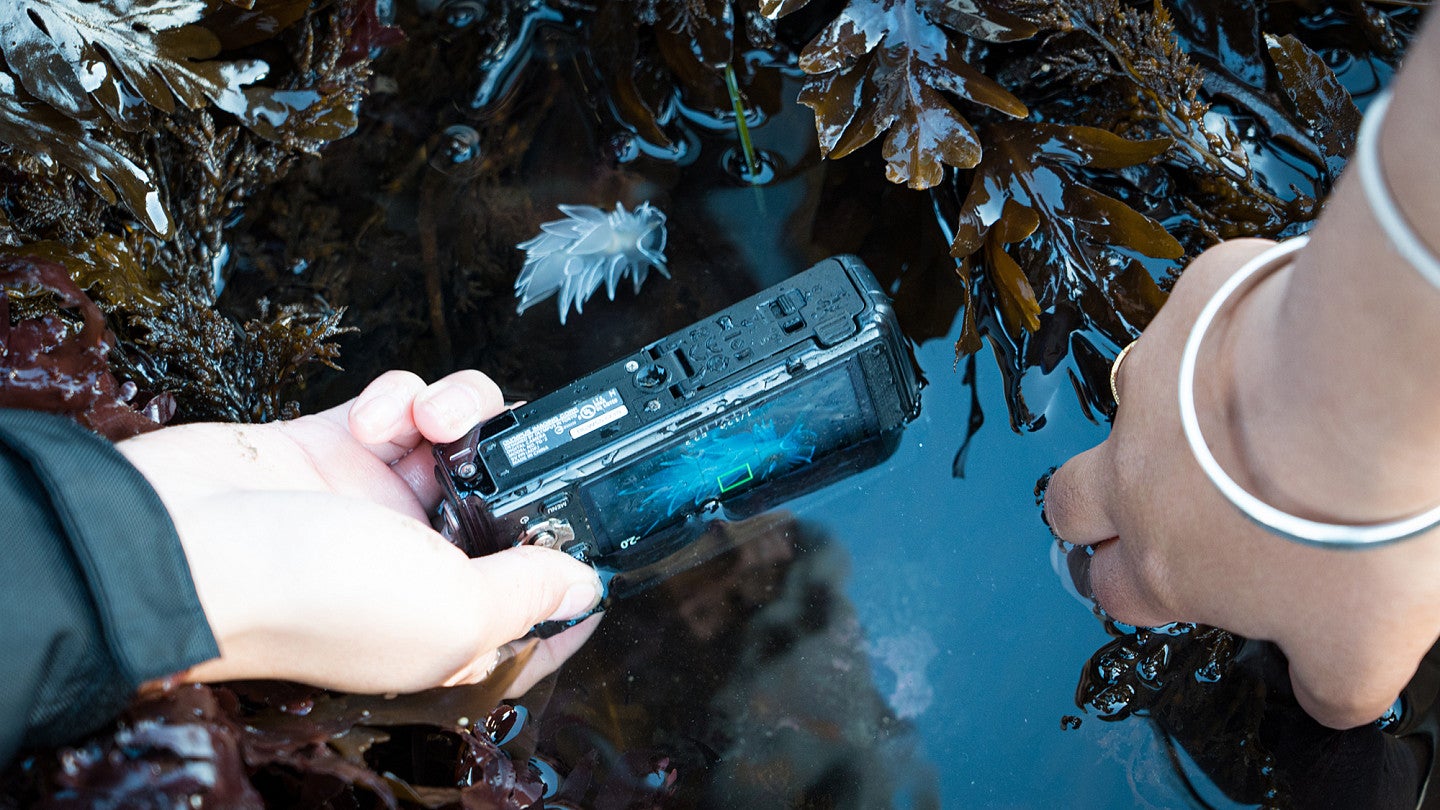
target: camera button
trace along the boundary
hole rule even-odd
[[[784,292],[769,304],[773,316],[778,319],[790,316],[798,312],[803,305],[804,301],[802,294],[793,290]]]
[[[828,348],[846,340],[858,331],[853,319],[845,315],[841,315],[818,324],[815,328],[815,336],[820,346]]]

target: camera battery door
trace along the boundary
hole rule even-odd
[[[808,474],[822,485],[836,476],[808,473],[818,462],[894,429],[918,414],[919,386],[913,360],[886,296],[868,269],[855,256],[826,259],[808,270],[675,333],[539,399],[487,421],[456,442],[436,447],[437,471],[447,495],[441,518],[448,537],[474,556],[525,542],[546,545],[619,571],[647,564],[693,539],[712,518],[724,516],[727,504],[764,502],[762,491],[801,495]]]

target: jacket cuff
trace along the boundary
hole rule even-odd
[[[0,442],[29,464],[35,476],[48,493],[54,513],[62,524],[99,618],[107,648],[120,672],[132,690],[141,683],[178,672],[220,655],[197,596],[184,553],[170,516],[150,484],[110,443],[64,418],[31,411],[0,410]]]

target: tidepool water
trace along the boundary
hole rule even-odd
[[[1069,592],[1050,562],[1054,540],[1040,519],[1035,484],[1048,469],[1104,438],[1109,426],[1081,405],[1072,380],[1073,360],[1025,380],[1026,403],[1043,427],[1024,433],[1012,429],[1004,394],[1006,383],[988,345],[976,359],[973,393],[985,419],[966,450],[963,478],[955,475],[955,460],[971,419],[972,391],[953,355],[958,323],[946,334],[918,341],[914,353],[927,379],[922,408],[888,461],[786,505],[732,553],[618,605],[588,648],[564,669],[553,694],[535,701],[543,753],[561,774],[589,749],[612,761],[658,760],[674,769],[679,803],[715,807],[1016,806],[1185,806],[1193,801],[1162,740],[1143,719],[1109,723],[1077,710],[1074,698],[1080,669],[1108,637],[1090,609]],[[669,215],[672,281],[654,276],[634,298],[625,285],[614,303],[597,298],[561,329],[549,301],[526,313],[524,327],[573,345],[534,358],[551,385],[809,267],[819,241],[797,224],[829,215],[815,200],[830,165],[802,157],[813,135],[806,110],[776,116],[753,130],[758,145],[791,171],[760,188],[742,186],[719,164],[732,144],[724,132],[701,132],[692,161],[653,198]],[[593,201],[593,178],[582,173],[570,190],[556,174],[547,174],[544,193],[559,200]],[[626,185],[646,187],[641,159]],[[933,218],[898,226],[935,230]],[[647,295],[678,304],[647,308]]]
[[[345,349],[349,376],[312,388],[312,402],[334,401],[382,367],[403,366],[434,376],[464,365],[489,371],[512,398],[530,399],[800,271],[832,253],[858,253],[902,300],[901,319],[927,381],[921,410],[888,460],[723,532],[734,549],[615,605],[592,640],[550,684],[526,698],[537,757],[558,780],[582,770],[602,798],[608,781],[673,779],[675,805],[715,807],[1169,807],[1227,803],[1143,718],[1110,723],[1075,707],[1081,667],[1110,639],[1090,608],[1070,592],[1051,562],[1055,541],[1041,521],[1035,486],[1046,471],[1105,438],[1109,425],[1076,394],[1118,348],[1091,333],[1086,359],[1049,347],[1052,371],[1031,366],[1020,385],[1030,418],[1013,428],[1004,391],[1015,386],[988,343],[975,357],[971,379],[954,357],[959,291],[929,196],[888,185],[876,148],[836,162],[818,159],[811,113],[793,102],[800,80],[794,69],[777,69],[784,103],[749,122],[761,159],[760,186],[742,181],[732,119],[674,107],[665,122],[677,145],[664,151],[628,135],[602,99],[572,33],[538,31],[528,65],[493,110],[466,110],[462,91],[434,93],[409,74],[435,44],[416,35],[376,70],[399,89],[366,102],[360,133],[326,152],[337,173],[318,181],[353,226],[328,242],[353,280],[344,294],[354,313],[380,313]],[[667,214],[669,280],[654,274],[637,295],[624,283],[614,302],[595,297],[562,327],[548,300],[516,317],[509,289],[523,256],[513,249],[564,203],[633,208],[646,200]],[[431,343],[439,310],[417,311],[425,272],[446,312],[450,346]],[[978,408],[985,418],[957,463]],[[445,149],[456,131],[466,134],[464,150]]]

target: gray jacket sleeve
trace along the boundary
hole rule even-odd
[[[0,409],[0,768],[23,746],[58,744],[99,727],[121,710],[138,685],[218,656],[218,650],[198,600],[179,539],[164,506],[147,482],[111,444],[65,419],[42,413]]]

